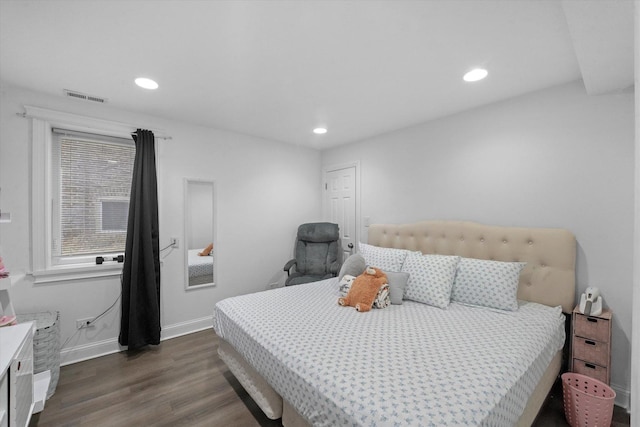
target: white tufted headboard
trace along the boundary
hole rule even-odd
[[[519,299],[530,301],[552,306],[562,305],[564,313],[569,313],[573,310],[575,298],[575,274],[576,240],[572,233],[562,229],[540,228],[527,228],[492,226],[471,222],[439,221],[426,221],[410,224],[374,224],[369,227],[368,243],[376,246],[417,250],[427,254],[457,255],[471,258],[502,261],[526,261],[527,265],[521,273],[518,294]]]

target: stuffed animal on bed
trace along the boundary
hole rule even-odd
[[[338,300],[339,305],[355,307],[356,311],[363,312],[370,311],[374,302],[376,299],[380,288],[387,283],[387,276],[383,271],[377,268],[369,267],[361,275],[357,276],[350,288],[348,294],[344,297]]]

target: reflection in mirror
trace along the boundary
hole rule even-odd
[[[214,202],[215,194],[213,181],[185,179],[184,190],[185,197],[184,206],[184,216],[185,222],[184,226],[185,252],[185,289],[191,289],[215,285],[215,235]]]

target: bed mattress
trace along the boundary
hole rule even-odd
[[[560,307],[553,308],[534,303],[521,302],[518,312],[500,312],[453,303],[445,310],[409,301],[363,314],[337,305],[339,284],[335,279],[225,299],[215,306],[214,327],[219,336],[231,344],[303,418],[317,426],[344,425],[383,426],[412,425],[511,425],[517,422],[531,394],[552,358],[565,342],[564,317]]]
[[[189,277],[191,278],[203,276],[213,276],[213,256],[200,256],[197,254],[203,250],[201,249],[189,249],[188,252],[188,267]]]

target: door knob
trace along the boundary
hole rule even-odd
[[[354,246],[353,243],[350,243],[347,245],[349,249],[353,249]]]

